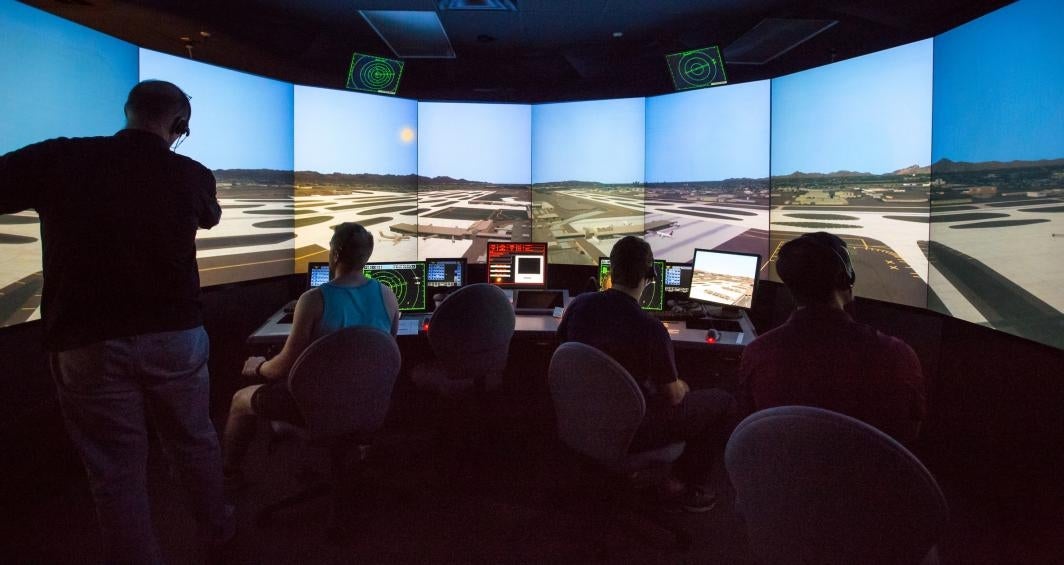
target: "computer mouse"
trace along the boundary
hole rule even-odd
[[[717,343],[720,339],[720,334],[718,330],[712,328],[707,330],[705,341],[710,344]]]

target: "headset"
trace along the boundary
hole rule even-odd
[[[831,250],[832,254],[838,261],[842,269],[842,278],[834,282],[836,287],[852,287],[856,279],[856,274],[850,257],[848,248],[844,240],[835,235],[824,232],[816,232],[804,234],[798,238]]]
[[[172,122],[170,130],[172,134],[180,136],[180,138],[174,147],[175,151],[190,135],[189,118],[178,115]],[[185,96],[189,116],[191,113],[190,97],[181,90],[181,94]]]

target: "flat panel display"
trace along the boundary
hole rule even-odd
[[[418,213],[416,227],[419,257],[464,257],[470,262],[483,263],[486,259],[486,240],[531,241],[530,182],[531,105],[419,102],[418,107]]]
[[[710,89],[646,98],[646,184],[645,221],[646,237],[656,257],[670,261],[689,261],[696,247],[756,253],[767,257],[769,234],[770,81],[761,81]]]
[[[697,301],[721,306],[748,309],[752,307],[754,294],[760,270],[760,256],[753,254],[747,254],[699,249],[695,251],[689,297]]]
[[[1064,65],[1060,65],[1064,47],[1064,13],[1059,2],[1048,0],[1022,0],[934,38],[934,123],[930,238],[928,249],[931,261],[929,308],[972,322],[981,324],[1064,349]]]
[[[0,155],[30,144],[57,137],[105,136],[124,128],[123,107],[128,92],[138,81],[138,60],[135,46],[23,4],[9,1],[0,3],[0,74],[3,84],[0,97]],[[39,218],[34,210],[0,216],[0,327],[40,318],[40,295],[43,285]]]
[[[424,311],[426,307],[426,288],[425,284],[426,266],[424,261],[411,261],[409,262],[379,262],[367,263],[363,269],[363,274],[367,277],[375,280],[389,287],[395,293],[400,311]]]
[[[547,244],[543,242],[487,242],[487,254],[488,282],[503,287],[542,287],[546,285],[548,255]]]
[[[548,242],[552,261],[557,263],[595,265],[598,257],[608,256],[614,244],[624,235],[644,235],[645,98],[621,99],[534,105],[532,109],[532,239]]]
[[[456,289],[466,284],[467,270],[467,261],[463,258],[427,258],[426,263],[426,280],[427,286],[440,289]]]
[[[308,264],[308,279],[310,288],[315,288],[320,286],[331,280],[331,273],[329,265],[327,262],[313,262]]]
[[[357,222],[371,232],[375,241],[373,259],[379,261],[411,261],[417,258],[417,101],[375,95],[301,86],[295,86],[295,259],[297,271],[305,270],[307,261],[326,261],[334,226],[344,222]]]
[[[665,268],[663,277],[664,289],[664,293],[677,296],[688,297],[690,290],[691,282],[693,274],[693,266],[688,263],[675,263],[667,262]]]
[[[191,134],[176,151],[198,161],[214,172],[222,215],[220,223],[210,230],[200,230],[197,235],[197,253],[201,282],[205,286],[293,273],[294,210],[293,203],[293,85],[140,48],[140,80],[157,79],[173,82],[189,95],[192,108],[190,124]]]
[[[851,250],[858,275],[854,293],[860,296],[921,307],[927,304],[927,259],[921,243],[927,241],[930,192],[932,41],[924,40],[772,80],[771,189],[771,235],[768,277],[780,281],[774,270],[775,254],[783,243],[806,232],[827,231],[843,237]]]
[[[655,260],[653,264],[654,274],[654,280],[649,282],[642,292],[638,301],[642,309],[650,311],[662,311],[664,303],[664,279],[665,261]],[[612,276],[610,260],[608,257],[599,257],[598,269],[599,289],[604,290],[612,288]]]

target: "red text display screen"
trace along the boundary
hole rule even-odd
[[[547,244],[542,242],[488,242],[487,247],[488,282],[499,286],[510,287],[522,286],[533,287],[544,287],[546,283],[547,259]]]

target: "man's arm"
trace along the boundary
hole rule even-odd
[[[221,217],[221,209],[217,197],[216,179],[211,171],[205,167],[201,166],[200,173],[195,180],[196,188],[200,196],[201,208],[199,213],[198,226],[203,229],[209,229],[218,224]]]
[[[37,180],[47,170],[49,157],[49,146],[44,143],[38,143],[0,156],[0,214],[9,214],[35,208],[39,205],[38,199]]]
[[[400,315],[398,303],[397,299],[393,291],[387,285],[381,284],[381,293],[385,308],[390,320],[391,327],[390,331],[393,337],[397,336]]]
[[[895,378],[899,380],[901,386],[907,387],[909,395],[909,426],[907,430],[906,442],[911,442],[918,437],[924,419],[926,415],[926,386],[921,364],[913,349],[907,344],[900,340],[896,340],[895,346],[896,352],[895,356],[897,360]]]

